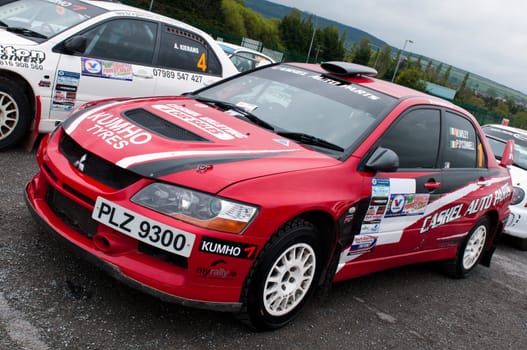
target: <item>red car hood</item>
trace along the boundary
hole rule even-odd
[[[116,165],[147,177],[160,179],[214,193],[233,183],[252,178],[274,174],[337,165],[340,161],[309,149],[265,129],[191,99],[183,97],[160,97],[107,102],[73,115],[63,125],[67,134],[86,151],[94,154]]]

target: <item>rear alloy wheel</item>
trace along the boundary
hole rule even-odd
[[[263,250],[247,280],[242,297],[245,309],[238,317],[253,329],[262,331],[280,328],[288,323],[298,315],[306,302],[312,294],[320,276],[321,256],[318,231],[314,225],[302,219],[296,219],[287,224],[274,235]]]
[[[29,127],[31,119],[29,101],[21,88],[14,82],[0,76],[0,150],[4,149],[15,144],[22,138]]]
[[[487,243],[488,238],[490,234],[490,225],[488,217],[482,217],[469,233],[462,244],[460,245],[456,259],[453,260],[447,263],[447,272],[455,278],[461,278],[466,276],[474,269],[481,259]]]

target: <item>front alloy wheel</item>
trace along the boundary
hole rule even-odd
[[[316,255],[312,247],[304,243],[300,243],[289,247],[282,254],[272,266],[266,279],[263,295],[264,306],[267,312],[273,316],[283,316],[295,308],[303,299],[306,295],[313,281],[316,268]]]
[[[282,327],[291,321],[298,315],[313,292],[320,276],[323,256],[320,240],[320,232],[313,224],[303,219],[297,218],[286,224],[273,235],[260,254],[246,280],[241,298],[244,308],[237,317],[254,330],[270,330]]]

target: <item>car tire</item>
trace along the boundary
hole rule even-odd
[[[11,80],[4,77],[0,77],[0,150],[7,148],[15,144],[22,138],[29,128],[31,120],[31,110],[28,98],[21,87]]]
[[[524,239],[519,239],[518,246],[519,249],[523,251],[527,251],[527,238],[522,238]]]
[[[477,266],[483,255],[490,233],[490,220],[486,217],[482,217],[474,226],[465,238],[460,246],[459,246],[456,258],[446,263],[445,268],[446,272],[451,276],[455,278],[464,278]]]
[[[320,275],[321,265],[321,250],[319,240],[319,233],[314,225],[304,219],[295,219],[284,226],[274,235],[264,248],[247,278],[242,296],[244,310],[237,316],[253,330],[262,331],[276,329],[284,326],[294,319],[300,312],[306,302],[312,295]]]

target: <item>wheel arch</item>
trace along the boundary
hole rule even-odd
[[[499,215],[496,209],[488,212],[484,215],[489,219],[490,231],[491,231],[488,239],[487,240],[487,244],[480,260],[480,264],[487,267],[490,267],[491,260],[497,244],[500,240],[503,231],[504,225],[499,219]]]
[[[32,115],[32,122],[35,118],[36,108],[36,97],[35,93],[27,79],[23,76],[17,73],[4,69],[0,69],[0,78],[3,77],[13,81],[17,83],[19,87],[21,87],[23,91],[26,95],[31,105],[30,104]]]

